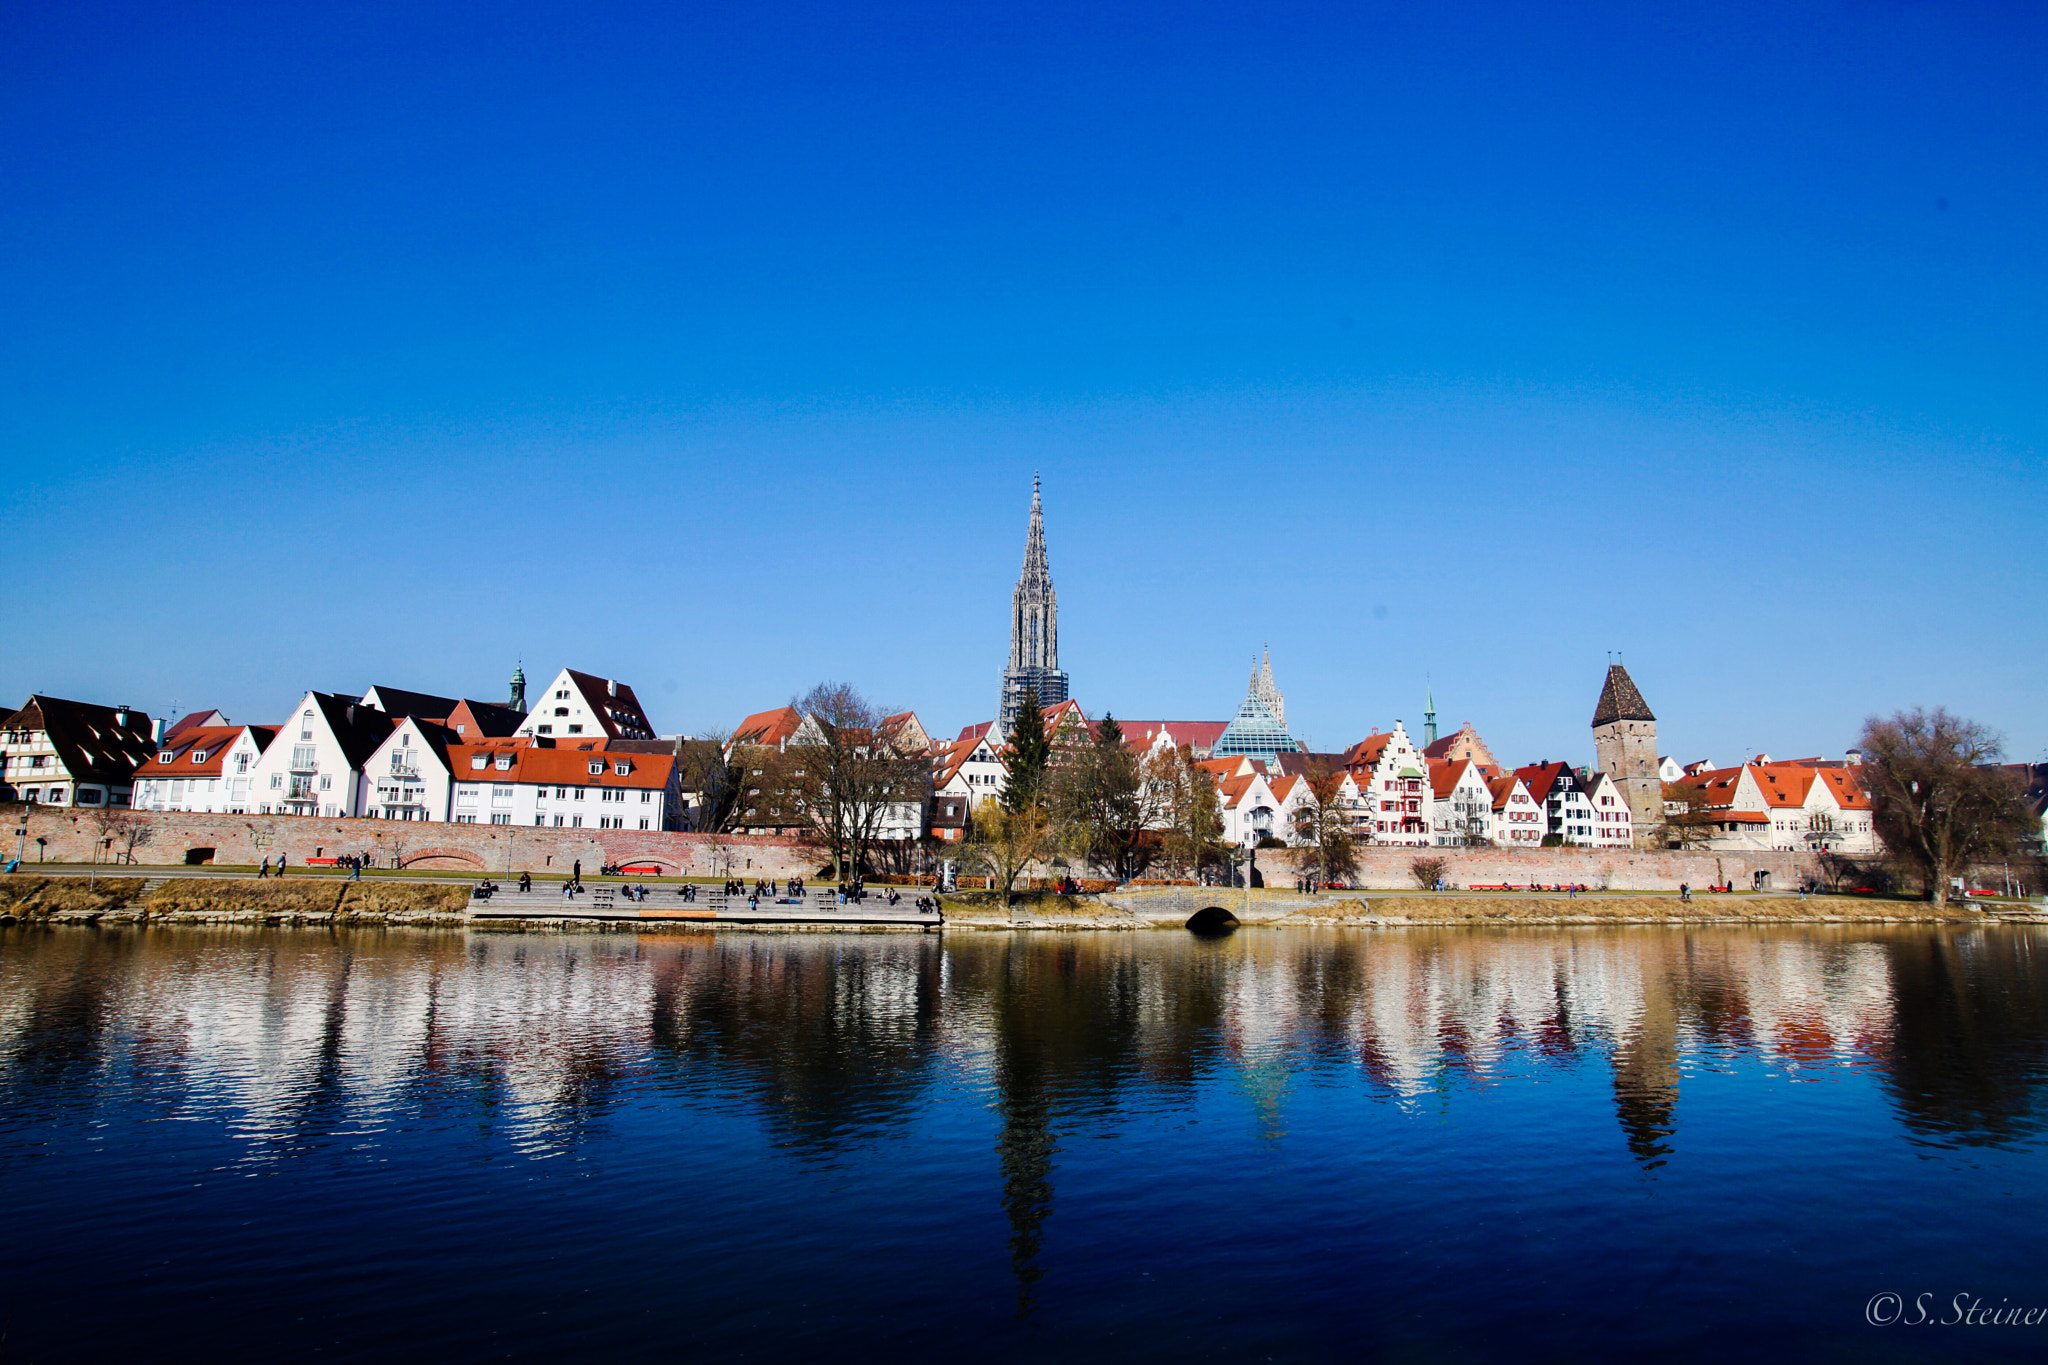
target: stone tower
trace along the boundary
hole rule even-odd
[[[523,660],[515,662],[515,670],[510,681],[509,708],[524,714],[528,709],[525,697],[526,680],[523,671]]]
[[[1013,597],[1010,655],[1003,681],[997,727],[1008,736],[1028,691],[1034,693],[1041,707],[1068,700],[1068,676],[1059,669],[1057,649],[1057,601],[1047,563],[1039,480],[1035,474],[1023,567]]]
[[[1616,781],[1630,807],[1637,847],[1654,847],[1655,833],[1664,818],[1655,717],[1623,666],[1617,662],[1609,667],[1592,722],[1598,769]]]

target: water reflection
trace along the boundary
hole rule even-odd
[[[1460,1093],[1606,1067],[1619,1142],[1645,1173],[1685,1160],[1687,1078],[1747,1066],[1796,1082],[1851,1067],[1876,1068],[1904,1132],[1921,1141],[2004,1145],[2034,1140],[2048,1037],[2048,983],[2033,929],[1246,931],[1216,942],[1167,934],[896,936],[673,935],[648,938],[161,931],[0,935],[0,1091],[11,1112],[61,1124],[87,1121],[111,1077],[179,1113],[224,1121],[252,1162],[359,1138],[386,1125],[461,1118],[538,1157],[570,1153],[651,1092],[752,1118],[770,1141],[806,1161],[841,1162],[920,1119],[937,1089],[965,1084],[985,1096],[1019,1314],[1032,1312],[1065,1143],[1136,1114],[1193,1108],[1206,1080],[1229,1080],[1253,1136],[1276,1150],[1288,1141],[1288,1102],[1301,1084],[1346,1084],[1394,1108],[1457,1103]]]

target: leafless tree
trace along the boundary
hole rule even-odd
[[[1160,832],[1162,850],[1168,861],[1181,867],[1189,877],[1199,881],[1202,865],[1221,858],[1223,825],[1218,789],[1210,774],[1198,767],[1187,745],[1153,754],[1143,765],[1142,798],[1143,822],[1147,828]]]
[[[784,753],[796,769],[790,775],[805,808],[807,836],[829,855],[834,874],[845,878],[866,869],[894,809],[922,809],[930,778],[929,756],[923,749],[904,743],[884,726],[885,712],[850,686],[842,683],[821,683],[790,703],[808,722]]]
[[[92,819],[101,844],[111,855],[118,849],[121,861],[132,864],[134,860],[134,849],[154,843],[155,827],[145,819],[128,811],[110,808],[103,808],[94,812]]]
[[[1055,823],[1044,807],[1030,804],[1015,812],[1008,810],[996,796],[986,797],[975,809],[973,834],[960,846],[961,864],[1001,883],[1006,907],[1014,901],[1014,883],[1032,862],[1043,861],[1054,849]]]
[[[1345,808],[1341,799],[1346,776],[1345,770],[1320,763],[1303,775],[1310,799],[1297,807],[1290,818],[1291,832],[1296,846],[1313,851],[1319,886],[1335,879],[1347,880],[1357,872],[1358,862],[1352,812]]]
[[[1997,766],[2003,742],[1993,730],[1940,709],[1917,709],[1867,719],[1860,742],[1866,758],[1862,772],[1873,803],[1873,825],[1886,846],[1921,874],[1927,899],[1937,908],[1946,908],[1952,880],[1964,872],[1973,859],[2012,852],[2031,821],[2016,774]]]
[[[1658,840],[1664,847],[1686,850],[1707,849],[1713,838],[1717,815],[1709,793],[1701,783],[1691,781],[1668,785],[1664,803],[1664,817],[1658,828]]]
[[[1424,856],[1412,860],[1410,866],[1411,873],[1419,888],[1426,890],[1432,889],[1443,876],[1449,866],[1449,860],[1440,856]]]

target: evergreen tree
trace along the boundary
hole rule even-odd
[[[1007,811],[1018,812],[1040,803],[1050,752],[1050,744],[1045,731],[1043,714],[1034,689],[1027,689],[1014,727],[1009,739],[1009,751],[1005,759],[1007,774],[1001,800]]]

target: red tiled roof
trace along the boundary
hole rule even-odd
[[[662,789],[667,786],[676,761],[672,755],[613,752],[600,748],[541,748],[504,743],[483,745],[451,745],[447,748],[453,780],[471,782],[522,782],[540,784]],[[513,760],[510,770],[499,771],[495,760],[507,754]],[[483,756],[487,765],[481,769],[473,767],[473,756]],[[601,764],[602,772],[594,775],[588,770],[591,763]],[[621,763],[629,769],[624,776],[615,771]]]
[[[768,746],[780,745],[793,735],[803,722],[803,716],[791,705],[747,716],[735,730],[732,737],[734,743]]]
[[[195,725],[186,727],[173,738],[167,734],[164,746],[157,755],[144,759],[134,771],[137,779],[211,777],[220,777],[225,753],[242,731],[242,726],[208,726]]]

